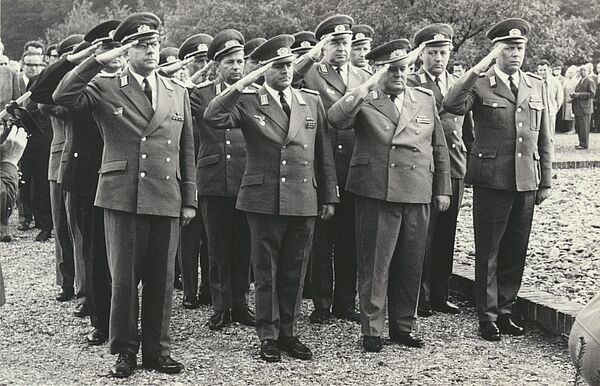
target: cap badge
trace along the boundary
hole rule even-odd
[[[434,40],[441,40],[445,39],[444,35],[442,34],[435,34],[434,36]]]
[[[226,42],[225,43],[224,48],[226,49],[240,45],[240,43],[236,40],[230,40]]]
[[[174,56],[169,56],[166,58],[166,62],[169,63],[174,62],[178,59]]]
[[[208,46],[205,44],[199,44],[197,48],[198,51],[206,51],[208,50]]]
[[[390,55],[389,59],[395,59],[400,57],[405,54],[406,54],[406,50],[402,49],[396,49],[390,53]]]
[[[285,47],[284,47],[277,49],[277,55],[280,56],[286,55],[290,53],[290,52],[289,48]]]
[[[144,33],[149,32],[151,31],[151,27],[148,25],[140,25],[139,27],[138,25],[137,32],[140,33]]]
[[[334,29],[335,32],[342,32],[346,31],[346,26],[344,25],[336,25]]]
[[[509,32],[509,36],[522,36],[522,34],[520,29],[514,28],[516,29],[511,29]]]
[[[300,47],[306,48],[311,47],[313,46],[311,45],[310,41],[303,41],[300,43]]]
[[[358,33],[355,35],[355,39],[361,39],[365,38],[365,34],[363,33]]]
[[[108,37],[111,39],[113,39],[114,35],[116,30],[112,30],[108,33]]]

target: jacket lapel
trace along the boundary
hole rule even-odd
[[[346,88],[348,90],[354,89],[355,88],[359,86],[363,83],[359,75],[359,71],[361,71],[361,70],[353,66],[349,63],[348,64],[349,73],[348,80],[348,84]]]
[[[346,91],[346,87],[341,78],[337,73],[333,67],[329,64],[323,62],[319,65],[320,75],[326,82],[340,93],[344,95]]]
[[[388,96],[388,95],[379,90],[378,89],[378,94],[377,98],[372,99],[369,103],[387,118],[395,124],[398,123],[399,113],[395,105]]]
[[[157,79],[157,107],[147,128],[146,133],[152,132],[159,127],[159,126],[165,119],[171,111],[173,106],[172,99],[174,90],[172,86],[168,83],[169,81],[156,73]]]
[[[416,99],[411,88],[407,87],[405,90],[405,94],[402,109],[394,135],[395,136],[402,132],[403,130],[418,112],[421,106],[418,104]]]
[[[279,105],[271,96],[264,86],[258,90],[257,95],[259,99],[259,110],[271,119],[284,133],[288,133],[289,121],[283,110]]]
[[[429,89],[433,92],[436,102],[436,106],[439,111],[442,107],[443,96],[439,87],[436,87],[435,83],[422,67],[418,70],[418,76],[422,87],[425,87]],[[423,81],[424,80],[427,82],[423,83]]]
[[[531,86],[529,83],[529,81],[525,76],[523,72],[519,70],[520,72],[519,77],[520,75],[520,79],[518,92],[516,105],[519,106],[526,100],[528,100],[530,95],[531,95]]]
[[[307,114],[306,104],[300,93],[300,91],[292,89],[292,96],[293,94],[291,109],[291,113],[289,123],[289,129],[286,138],[284,142],[286,145],[296,136],[300,129],[304,126],[305,122],[305,118]]]
[[[151,105],[138,82],[131,74],[127,68],[118,78],[119,84],[121,91],[131,103],[147,121],[150,121],[154,112]]]

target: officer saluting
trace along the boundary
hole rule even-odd
[[[312,352],[294,336],[294,326],[299,313],[304,278],[311,246],[316,216],[320,214],[322,219],[329,219],[334,213],[334,203],[339,202],[336,193],[336,180],[332,152],[328,138],[327,119],[319,96],[313,91],[291,89],[294,54],[289,50],[294,38],[290,35],[280,35],[271,39],[256,49],[253,54],[258,58],[261,68],[249,74],[212,100],[204,114],[205,119],[210,125],[222,129],[241,126],[247,145],[247,162],[236,207],[246,212],[251,234],[252,261],[255,275],[256,297],[256,326],[261,345],[260,354],[263,359],[271,362],[280,360],[280,349],[299,359],[311,359]],[[265,83],[258,91],[245,88],[264,75]]]
[[[400,40],[387,43],[371,51],[366,57],[381,67],[367,82],[353,90],[333,105],[328,114],[330,124],[339,130],[356,127],[356,139],[350,165],[346,190],[354,194],[356,213],[359,290],[361,322],[364,350],[377,352],[382,349],[381,337],[385,320],[386,296],[388,300],[390,340],[412,347],[422,347],[423,341],[411,333],[415,318],[431,203],[434,210],[443,211],[449,207],[451,193],[449,158],[442,127],[431,91],[420,87],[412,88],[405,86],[409,67],[420,50],[407,54],[404,49],[406,41]]]
[[[159,55],[158,27],[161,19],[150,13],[136,13],[125,19],[115,31],[114,40],[122,42],[123,46],[88,59],[68,74],[54,93],[54,102],[73,108],[91,110],[105,140],[95,205],[104,208],[107,251],[112,279],[112,290],[109,337],[111,354],[119,354],[117,362],[111,369],[111,375],[118,377],[128,377],[136,366],[136,355],[140,342],[137,332],[138,308],[138,284],[142,279],[142,346],[143,366],[167,373],[182,371],[183,365],[170,358],[171,349],[169,333],[174,275],[174,261],[178,243],[180,222],[185,226],[194,216],[197,207],[191,113],[186,89],[155,73]],[[111,78],[95,77],[105,65],[126,52],[129,57],[129,66],[120,76]]]
[[[497,24],[488,31],[487,36],[495,45],[491,52],[456,82],[443,101],[444,108],[454,114],[463,115],[469,111],[473,111],[475,138],[466,173],[465,182],[473,185],[473,214],[476,256],[475,263],[475,299],[482,337],[487,340],[500,340],[500,333],[523,335],[524,329],[516,324],[511,314],[521,282],[535,204],[539,204],[546,199],[550,192],[552,143],[545,103],[543,79],[520,70],[524,56],[529,24],[523,19],[508,19]],[[488,70],[489,66],[495,58],[497,64]]]

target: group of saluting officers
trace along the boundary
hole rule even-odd
[[[81,192],[78,204],[89,293],[88,304],[94,328],[87,340],[94,345],[109,340],[110,353],[119,356],[109,372],[116,377],[127,377],[135,370],[140,343],[143,367],[178,374],[185,366],[172,358],[169,333],[176,252],[196,254],[183,266],[185,308],[198,308],[197,275],[200,239],[207,247],[210,294],[214,311],[207,325],[215,331],[234,321],[257,327],[262,360],[280,362],[282,351],[298,359],[311,359],[312,353],[294,333],[303,293],[309,292],[315,306],[309,322],[326,324],[332,317],[360,322],[365,351],[380,352],[387,305],[390,341],[417,348],[425,343],[412,331],[417,315],[460,312],[448,299],[457,218],[465,184],[472,184],[476,258],[476,302],[481,337],[498,341],[502,334],[521,335],[524,331],[510,314],[521,282],[534,207],[549,195],[552,147],[543,80],[521,70],[530,25],[522,19],[506,19],[487,31],[493,45],[490,53],[460,78],[446,71],[454,34],[449,24],[431,24],[418,31],[412,40],[396,39],[371,49],[373,30],[342,14],[322,20],[315,31],[248,41],[236,30],[226,29],[213,37],[202,33],[188,38],[178,50],[178,59],[158,68],[160,18],[150,13],[135,13],[121,21],[107,21],[95,27],[61,59],[47,68],[31,88],[35,102],[58,106],[76,151],[70,150],[83,180],[92,177],[93,193]],[[219,76],[208,82],[194,72],[185,84],[169,76],[179,69],[212,60]],[[255,285],[255,312],[247,305],[251,270]],[[138,286],[141,282],[141,335],[138,335]],[[462,137],[464,126],[470,130],[469,153]],[[419,57],[423,65],[415,73],[408,70]],[[119,60],[126,55],[128,64],[118,73]],[[190,291],[186,277],[195,276]],[[359,313],[354,304],[358,287]]]

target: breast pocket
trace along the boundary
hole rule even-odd
[[[530,125],[530,129],[536,131],[540,131],[542,113],[545,106],[541,102],[533,101],[529,101],[530,115],[531,120]]]
[[[483,99],[482,103],[484,107],[484,117],[489,117],[489,127],[497,129],[506,129],[506,118],[508,103],[508,101],[500,99]]]

